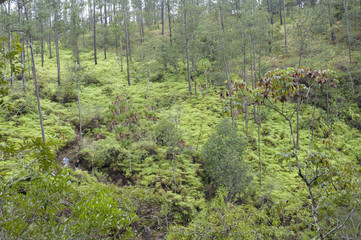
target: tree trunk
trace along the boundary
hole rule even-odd
[[[260,44],[259,49],[259,57],[258,61],[259,59],[258,63],[259,67],[258,65],[259,77],[259,81],[262,77],[261,63],[262,53],[262,49]]]
[[[346,23],[347,33],[348,43],[349,55],[349,59],[350,63],[352,62],[351,53],[351,42],[350,37],[349,26],[348,11],[348,0],[344,0],[344,4],[346,17]]]
[[[45,142],[45,135],[43,123],[43,119],[42,114],[40,101],[39,92],[37,77],[35,63],[32,44],[32,40],[30,37],[30,46],[33,69],[33,74],[35,85],[35,91],[37,99],[38,110],[39,114],[40,123],[42,134],[42,140],[44,144]]]
[[[196,76],[196,68],[194,58],[194,56],[192,56],[192,63],[193,75],[194,85],[195,95],[197,98],[197,91]]]
[[[29,50],[29,41],[30,43],[29,38],[27,35],[26,39],[26,43],[27,53],[26,52],[27,60],[27,65],[30,66],[30,60],[29,55],[30,57]],[[31,76],[32,68],[30,67],[28,67],[28,71],[29,77]]]
[[[22,47],[21,56],[21,63],[23,67],[25,64],[25,56],[24,43],[24,39],[22,35],[20,42],[21,42],[21,49]],[[22,7],[20,1],[18,3],[18,20],[20,25],[22,26]],[[26,85],[26,80],[25,71],[23,71],[22,74],[23,90],[26,96],[27,92]]]
[[[147,87],[145,99],[148,99],[148,95],[150,82],[151,70],[151,61],[149,64],[148,72],[148,76]]]
[[[127,36],[128,46],[129,60],[132,61],[131,52],[130,38],[129,27],[127,27]],[[127,11],[128,13],[128,10]]]
[[[41,37],[40,41],[41,45],[40,43],[41,47],[41,64],[43,68],[44,62],[44,45],[43,30],[43,24],[41,20],[40,21],[40,36],[41,34],[40,39]]]
[[[172,150],[173,166],[173,174],[174,188],[175,195],[177,192],[177,186],[176,181],[175,168],[176,170],[175,165],[175,157],[174,150],[174,146],[172,146]]]
[[[161,18],[162,30],[161,35],[164,35],[165,26],[164,25],[164,1],[166,0],[161,0]]]
[[[227,61],[225,51],[224,41],[223,36],[224,30],[224,26],[222,23],[222,16],[221,7],[219,1],[219,0],[217,1],[218,5],[218,18],[220,35],[223,54],[223,60],[225,68],[227,83],[228,90],[230,98],[230,99],[232,98],[231,81],[229,75]],[[233,126],[234,124],[234,120],[233,107],[232,100],[230,100],[230,106],[232,121]]]
[[[48,42],[49,54],[49,58],[52,59],[52,55],[51,42],[51,18],[50,16],[49,23],[49,29]]]
[[[102,5],[100,5],[100,23],[103,24],[103,20],[102,9]]]
[[[11,29],[8,29],[8,42],[9,50],[10,52],[12,47],[11,44]],[[10,76],[11,84],[11,88],[13,85],[13,75],[12,62],[12,58],[10,58],[10,66],[11,78]],[[9,2],[8,0],[8,13],[10,17],[11,15],[10,0]]]
[[[260,187],[262,187],[262,165],[261,152],[260,137],[261,121],[261,110],[260,103],[258,103],[258,142],[259,158],[259,166],[260,182]]]
[[[94,60],[96,66],[97,64],[97,59],[96,42],[96,19],[95,4],[95,0],[93,0],[93,39],[94,55]]]
[[[139,43],[142,43],[142,35],[141,20],[141,16],[140,12],[141,10],[140,11],[141,7],[141,0],[140,3],[138,7],[138,11],[139,13],[137,13],[137,20],[139,23]]]
[[[81,151],[81,149],[80,145],[81,147],[82,135],[82,127],[81,110],[80,94],[80,90],[78,76],[78,67],[76,63],[75,65],[75,70],[77,86],[77,91],[78,103],[79,119],[79,147]]]
[[[207,69],[206,67],[204,71],[206,86],[206,93],[208,96],[208,86],[207,73]]]
[[[254,61],[254,47],[253,40],[253,36],[251,33],[250,38],[250,43],[253,47],[253,48],[250,52],[251,64],[251,76],[252,86],[255,90],[256,85],[255,82],[255,76]],[[257,123],[256,105],[256,104],[257,103],[253,102],[253,115],[255,123]]]
[[[329,123],[329,85],[327,80],[326,89],[326,104],[327,116],[327,120]]]
[[[170,0],[167,0],[167,6],[168,14],[169,30],[170,44],[172,47],[172,36],[171,23],[171,19],[170,4]]]
[[[30,57],[29,50],[29,34],[30,36],[29,32],[26,32],[26,38],[27,52],[26,57],[27,55],[27,65],[30,66],[30,62],[29,55]],[[29,24],[29,21],[27,9],[25,5],[25,1],[23,0],[22,5],[23,3],[24,9],[24,11],[27,24]],[[30,78],[32,69],[33,68],[29,67],[28,67],[28,72]]]
[[[124,12],[124,21],[125,27],[126,43],[127,67],[127,78],[129,87],[131,85],[130,82],[129,64],[130,53],[129,42],[128,22],[128,18],[127,13],[128,15],[127,4],[127,0],[124,0],[124,8],[123,6]]]
[[[107,52],[107,33],[108,35],[107,30],[107,5],[105,1],[104,8],[104,25],[105,29],[104,40],[104,59],[107,59],[107,55],[105,54],[107,54],[106,50]]]
[[[143,18],[143,14],[142,1],[140,1],[140,11],[141,15],[140,15],[141,31],[142,41],[140,42],[144,42],[144,25],[143,21],[144,22]]]
[[[269,7],[270,11],[271,23],[272,26],[274,22],[273,21],[273,5],[272,0],[270,0],[270,9]]]
[[[299,114],[300,100],[300,96],[297,96],[297,134],[296,145],[298,149],[299,147]]]
[[[282,19],[282,5],[281,1],[283,0],[279,0],[279,9],[280,21],[280,25],[282,25],[283,24]]]
[[[333,27],[332,19],[331,10],[330,4],[330,0],[327,0],[328,10],[329,19],[329,23],[331,30],[331,37],[332,41],[335,41],[336,39]]]
[[[191,81],[190,65],[189,54],[189,49],[188,36],[187,25],[187,21],[186,17],[187,15],[185,0],[183,0],[183,5],[184,9],[183,13],[184,17],[184,24],[185,32],[186,50],[187,63],[188,79],[189,93],[192,94]]]
[[[248,103],[246,97],[245,99],[245,105],[244,103],[245,109],[245,126],[246,124],[245,130],[247,136],[248,134],[248,124],[249,120],[248,115],[249,117],[248,107]]]
[[[24,67],[25,61],[25,56],[24,43],[24,39],[22,39],[21,42],[22,49],[21,58],[21,62]],[[23,90],[25,94],[27,94],[26,79],[25,71],[23,71],[22,74]]]
[[[57,17],[58,13],[56,9],[55,14],[54,20],[55,36],[55,42],[56,50],[57,66],[58,79],[58,83],[59,87],[61,85],[60,70],[60,62],[59,53],[58,36],[58,24],[57,20],[58,16]]]
[[[288,53],[287,44],[287,37],[286,26],[286,22],[285,7],[285,0],[283,0],[283,7],[284,23],[284,28],[285,44],[285,49],[286,53]]]
[[[122,40],[121,33],[119,38],[120,42],[120,54],[121,68],[121,72],[123,72],[123,51]]]
[[[246,40],[245,42],[246,38],[246,25],[244,22],[244,29],[243,36],[244,34],[243,45],[242,58],[243,74],[243,78],[244,82],[247,82],[246,77]]]
[[[116,50],[116,54],[118,54],[118,40],[117,35],[117,31],[115,28],[115,38]],[[116,9],[115,0],[113,3],[113,17],[115,21],[116,12]]]

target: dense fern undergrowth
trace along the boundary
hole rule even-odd
[[[216,130],[216,126],[224,117],[224,101],[220,96],[226,89],[219,83],[206,87],[204,76],[200,72],[198,79],[198,96],[189,95],[185,78],[186,66],[181,62],[179,72],[164,71],[161,67],[152,73],[148,99],[145,99],[147,84],[146,64],[134,61],[131,66],[132,86],[127,86],[126,71],[121,72],[114,52],[108,53],[108,58],[93,66],[93,52],[84,49],[80,54],[82,70],[78,71],[82,114],[83,140],[78,140],[79,126],[76,80],[70,50],[62,48],[60,52],[63,84],[58,88],[56,78],[56,59],[46,59],[44,67],[37,67],[45,130],[49,145],[44,147],[40,142],[37,149],[22,151],[27,142],[41,136],[32,80],[28,81],[28,95],[23,94],[20,80],[16,82],[6,100],[12,104],[11,112],[1,116],[0,133],[3,150],[10,147],[15,155],[2,156],[0,163],[1,178],[5,183],[2,190],[1,202],[3,206],[0,238],[13,239],[20,235],[27,239],[104,239],[109,238],[148,239],[308,239],[316,236],[308,206],[307,190],[297,175],[296,169],[280,161],[280,154],[292,149],[290,130],[283,117],[271,109],[262,106],[260,140],[262,163],[262,186],[259,185],[259,162],[257,139],[258,126],[253,117],[253,107],[249,108],[250,121],[246,128],[244,120],[245,114],[241,112],[236,116],[236,127],[245,140],[244,160],[253,179],[246,189],[231,200],[227,200],[227,189],[215,186],[205,169],[202,157],[202,147]],[[314,139],[309,147],[314,105],[306,100],[300,111],[299,156],[305,158],[309,149],[328,155],[332,162],[340,164],[361,164],[361,135],[357,125],[357,102],[348,98],[344,88],[333,90],[341,113],[334,117],[331,131],[324,106],[317,106],[315,113]],[[281,55],[273,54],[262,59],[264,70],[291,66],[297,59],[293,53]],[[327,51],[319,54],[330,55],[328,64],[336,68],[344,50],[330,46]],[[321,57],[316,53],[305,57],[305,65],[315,67],[325,67]],[[49,156],[49,166],[47,171],[32,163],[36,156]],[[283,106],[279,103],[285,114],[292,112],[296,103],[291,101]],[[71,168],[63,169],[59,167],[63,157],[69,157]],[[347,73],[340,72],[340,81],[348,84]],[[76,159],[80,159],[80,169],[74,170]],[[356,231],[352,225],[347,225],[344,231]],[[352,220],[356,222],[361,216],[358,212]],[[335,207],[331,206],[327,211],[340,211]],[[316,48],[325,43],[321,42],[310,47]],[[347,99],[351,104],[341,103]],[[357,51],[355,59],[361,56]]]

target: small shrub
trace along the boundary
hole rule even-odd
[[[81,79],[80,79],[82,83],[86,86],[93,85],[91,84],[99,86],[102,85],[100,81],[93,75],[88,73],[84,73],[86,74],[82,75]]]
[[[153,82],[163,82],[165,81],[164,74],[165,73],[159,72],[158,73],[153,75],[152,77],[151,75],[150,81]]]
[[[229,119],[224,119],[217,127],[216,133],[212,134],[210,138],[203,147],[202,154],[206,171],[218,187],[222,186],[227,188],[229,199],[232,199],[236,194],[244,192],[251,180],[251,178],[248,172],[248,168],[243,159],[243,154],[246,144],[244,138],[238,133],[236,128],[234,127]]]
[[[77,91],[76,85],[69,81],[67,82],[66,82],[58,88],[57,89],[51,97],[51,100],[56,102],[63,103],[68,103],[77,101]]]

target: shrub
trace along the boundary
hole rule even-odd
[[[248,173],[248,169],[245,163],[243,162],[242,157],[246,144],[243,137],[238,133],[236,128],[232,124],[229,119],[224,119],[217,127],[216,133],[212,134],[210,138],[203,147],[202,154],[206,171],[216,186],[223,186],[227,188],[229,193],[228,197],[233,198],[238,193],[242,193],[250,182],[251,178]]]
[[[164,79],[164,74],[162,72],[158,72],[158,73],[153,75],[152,77],[151,75],[150,81],[153,82],[164,82],[165,78]]]
[[[102,85],[100,81],[93,75],[88,73],[86,73],[80,77],[82,78],[80,79],[82,83],[86,86],[92,85],[92,84],[100,86],[101,85]]]
[[[54,93],[51,97],[52,101],[58,102],[61,103],[68,103],[77,101],[77,91],[76,85],[69,81],[64,83],[63,83]]]

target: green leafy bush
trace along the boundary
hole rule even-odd
[[[216,133],[212,134],[209,139],[203,147],[202,155],[203,157],[205,169],[216,186],[223,186],[227,188],[229,192],[229,197],[232,198],[238,193],[243,193],[251,180],[247,165],[245,163],[242,159],[246,144],[242,136],[238,133],[236,128],[234,127],[229,119],[225,119],[218,124]]]

